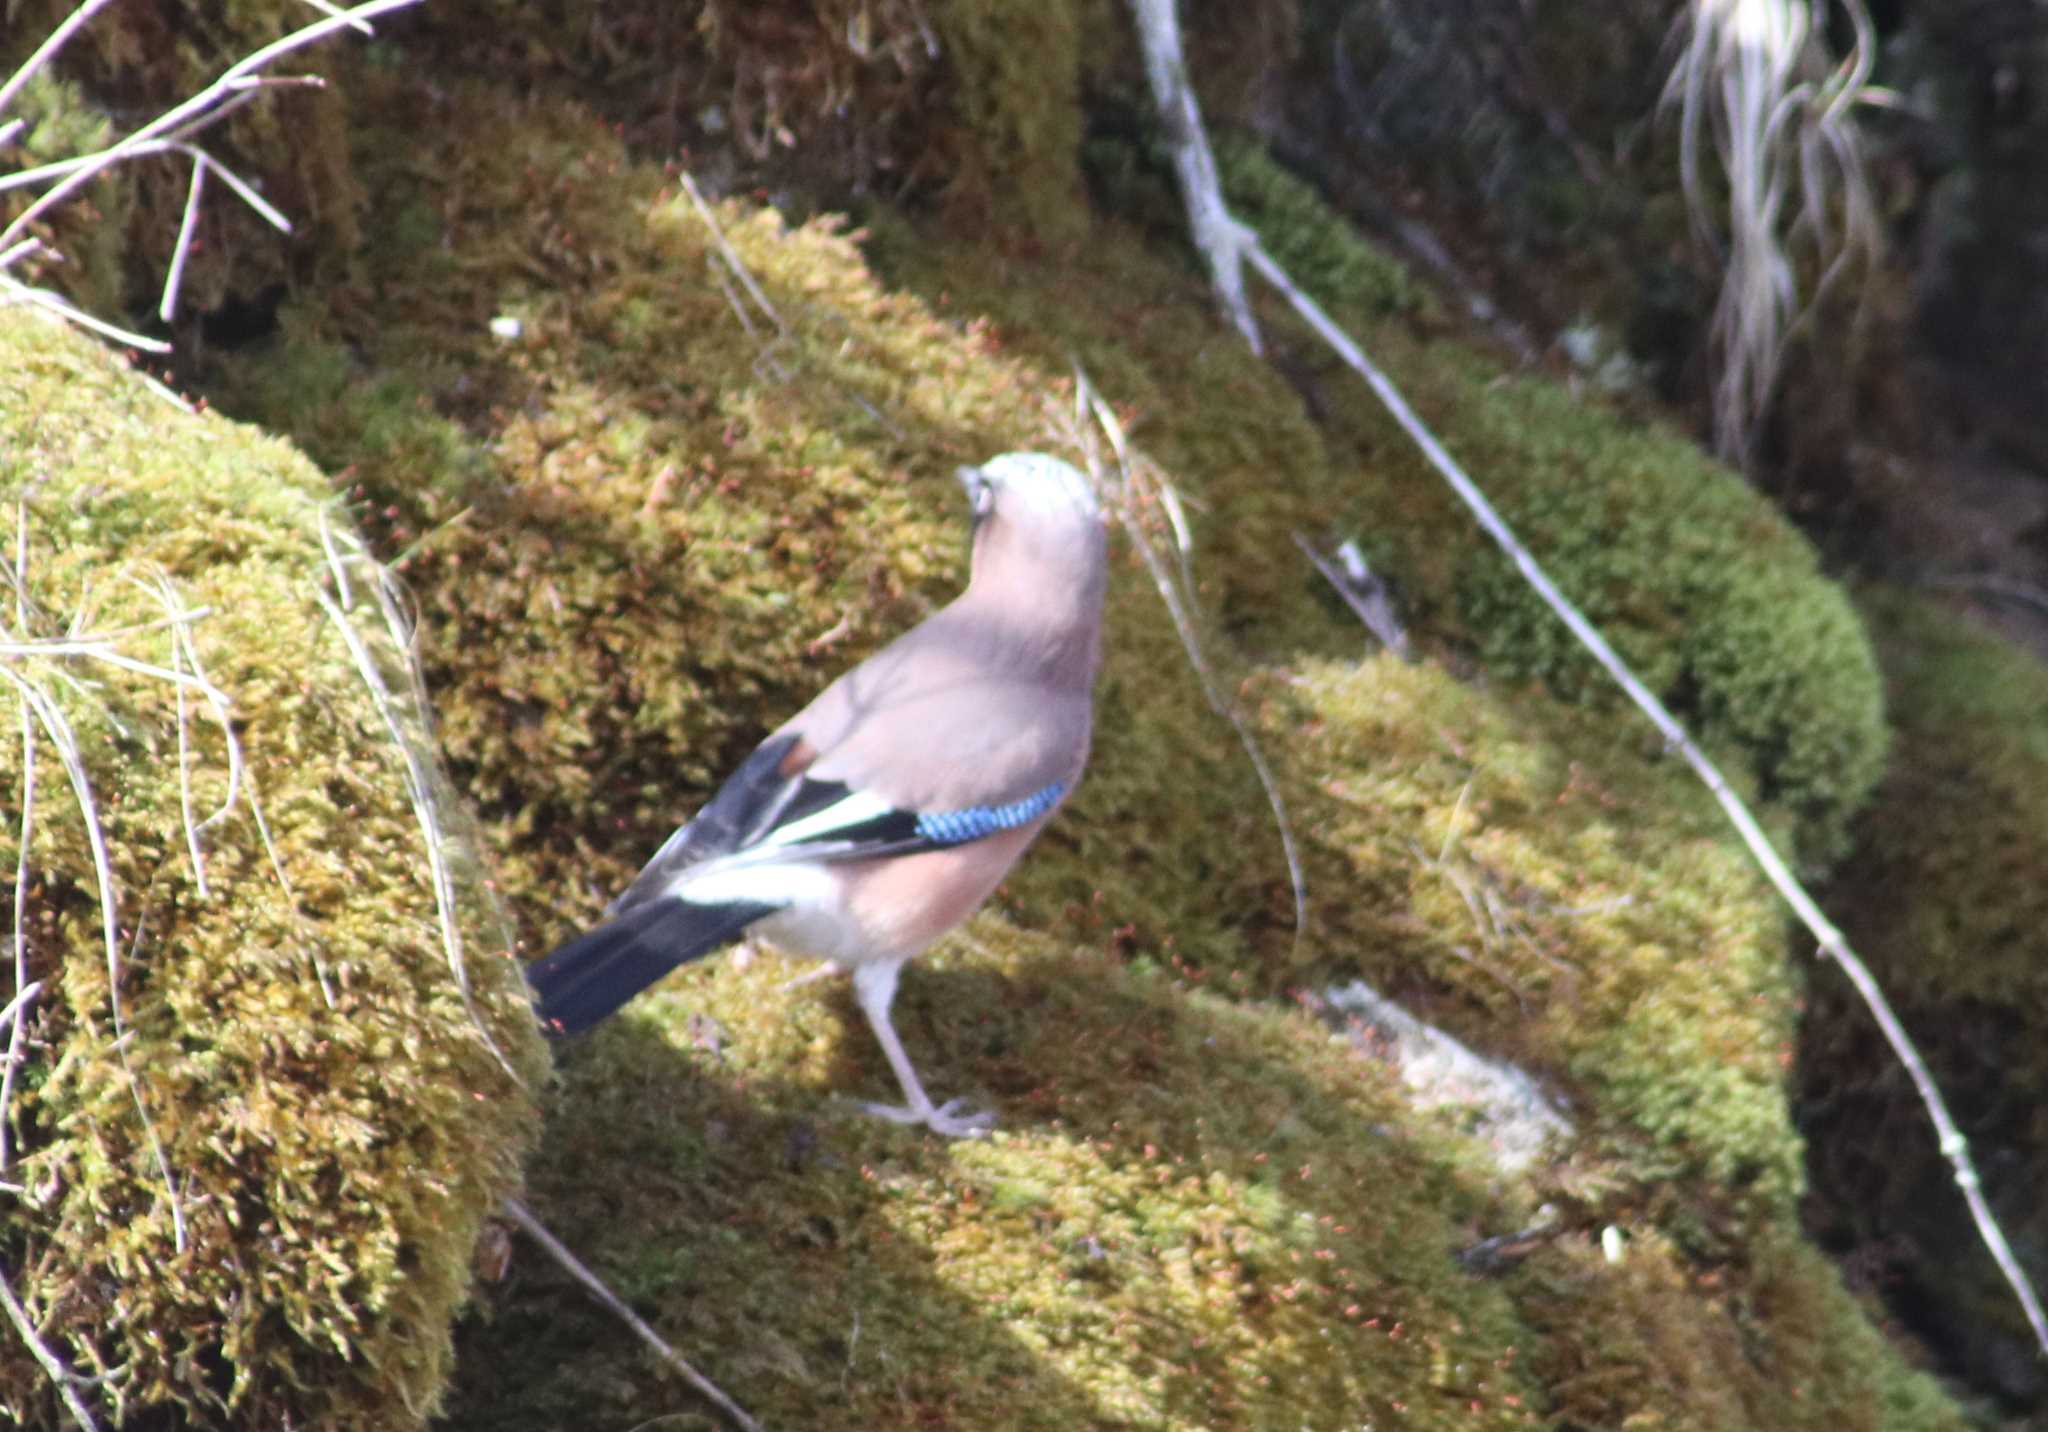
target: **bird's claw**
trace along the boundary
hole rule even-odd
[[[990,1110],[966,1110],[964,1099],[954,1098],[936,1106],[923,1108],[875,1103],[863,1103],[859,1105],[863,1112],[900,1124],[925,1126],[941,1136],[951,1138],[985,1137],[996,1125],[996,1115]]]

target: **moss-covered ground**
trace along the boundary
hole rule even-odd
[[[1942,1415],[1789,1229],[1799,1158],[1781,1094],[1793,992],[1779,920],[1698,795],[1608,711],[1575,714],[1511,668],[1490,695],[1440,551],[1421,545],[1403,570],[1437,662],[1348,664],[1360,636],[1287,543],[1293,526],[1397,539],[1416,494],[1212,325],[1191,274],[1105,223],[1082,250],[1036,265],[872,216],[883,272],[925,297],[890,295],[843,233],[728,204],[715,219],[774,310],[747,304],[676,177],[634,161],[598,123],[463,85],[374,105],[413,134],[500,133],[508,142],[376,172],[394,217],[360,288],[403,301],[292,306],[279,343],[226,364],[220,390],[339,469],[418,594],[445,745],[536,951],[586,920],[762,729],[955,588],[963,555],[948,466],[1015,445],[1059,445],[1073,354],[1188,500],[1204,637],[1278,760],[1308,855],[1312,925],[1297,939],[1277,840],[1249,767],[1199,694],[1139,563],[1119,549],[1094,772],[988,918],[909,978],[902,1023],[930,1082],[1000,1109],[1002,1139],[949,1147],[866,1124],[837,1100],[876,1093],[883,1066],[831,986],[783,994],[780,960],[693,968],[566,1058],[534,1184],[535,1208],[756,1413],[781,1425],[1288,1425],[1399,1404],[1436,1422],[1654,1417],[1732,1426],[1774,1404],[1793,1368],[1814,1420],[1886,1426],[1891,1405]],[[1572,1104],[1582,1133],[1533,1184],[1508,1186],[1452,1118],[1403,1116],[1383,1070],[1286,1005],[1321,979],[1365,972],[1478,1044],[1524,1061]],[[463,1425],[554,1425],[593,1405],[626,1422],[689,1404],[570,1284],[526,1257],[464,1335]],[[1651,507],[1629,478],[1690,495],[1683,526],[1718,532],[1800,600],[1847,612],[1788,529],[1680,443],[1529,390],[1515,421],[1558,487],[1613,447],[1615,502]],[[1462,1270],[1454,1248],[1523,1226],[1545,1200],[1565,1211],[1529,1267],[1496,1283]],[[1635,1233],[1618,1267],[1593,1250],[1609,1222]],[[1854,730],[1872,686],[1851,680],[1837,704]],[[1448,353],[1421,371],[1446,385],[1465,369]],[[1460,393],[1500,401],[1483,365]],[[517,342],[489,336],[495,315],[521,319]]]
[[[888,1072],[841,987],[782,988],[796,970],[772,954],[692,966],[560,1058],[528,1180],[533,1208],[704,1370],[771,1426],[1957,1426],[1955,1414],[1797,1234],[1800,1152],[1783,1093],[1799,989],[1780,915],[1680,766],[1608,700],[1357,388],[1266,309],[1280,364],[1257,362],[1210,315],[1197,268],[1135,223],[1079,207],[1071,124],[1016,107],[1070,104],[1086,47],[1060,28],[1042,85],[983,55],[1003,102],[987,115],[955,93],[990,156],[1024,150],[1023,187],[1071,210],[963,239],[960,210],[1020,203],[989,173],[932,220],[878,203],[845,221],[790,222],[749,193],[699,212],[679,177],[531,70],[416,73],[392,50],[349,74],[350,176],[375,203],[360,244],[285,301],[277,334],[194,367],[216,402],[300,445],[409,587],[442,750],[527,953],[579,929],[756,740],[818,687],[956,591],[966,550],[950,467],[1010,448],[1076,449],[1070,372],[1077,359],[1186,502],[1200,637],[1278,772],[1304,852],[1310,920],[1298,931],[1271,814],[1228,726],[1208,710],[1141,562],[1118,545],[1091,776],[988,912],[907,975],[898,1022],[928,1083],[998,1110],[996,1139],[951,1145],[863,1119],[844,1100],[887,1093]],[[1815,864],[1834,858],[1884,759],[1877,670],[1849,604],[1785,521],[1676,434],[1476,355],[1397,267],[1347,238],[1314,196],[1241,146],[1227,156],[1235,196],[1329,295],[1586,605]],[[710,1413],[524,1243],[462,1327],[450,1426],[497,1428],[709,1423]],[[1361,976],[1541,1082],[1577,1131],[1531,1172],[1509,1179],[1454,1109],[1418,1114],[1360,1030],[1333,1030],[1309,1009],[1324,982]],[[1358,659],[1363,635],[1293,547],[1292,533],[1356,537],[1396,583],[1425,660]],[[361,1355],[347,1365],[375,1426],[414,1422],[440,1386]],[[788,7],[714,11],[727,46],[755,42]],[[1467,1268],[1460,1249],[1533,1228],[1510,1267]],[[461,1102],[483,1076],[465,1066],[421,1110]],[[972,49],[976,28],[945,6],[947,43]],[[388,896],[365,884],[347,908],[383,914]]]

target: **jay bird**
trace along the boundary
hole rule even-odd
[[[966,918],[985,900],[1078,782],[1088,754],[1106,575],[1104,526],[1088,481],[1070,465],[1042,454],[1010,453],[957,471],[974,510],[968,587],[954,601],[838,679],[760,744],[693,818],[668,839],[597,926],[527,967],[542,1023],[551,1035],[573,1035],[590,1027],[673,969],[746,935],[853,970],[855,993],[905,1095],[905,1105],[865,1105],[868,1112],[948,1136],[984,1134],[994,1118],[929,1099],[893,1027],[889,1011],[902,965]]]

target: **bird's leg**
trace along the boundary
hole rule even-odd
[[[924,1125],[940,1135],[950,1137],[974,1137],[986,1134],[996,1123],[993,1113],[964,1111],[958,1098],[935,1107],[926,1093],[894,1029],[889,1013],[901,966],[900,962],[859,964],[853,975],[856,995],[908,1101],[904,1106],[862,1103],[863,1111],[899,1123]]]

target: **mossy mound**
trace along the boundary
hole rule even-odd
[[[2048,1279],[2048,1119],[2039,1097],[2048,1075],[2048,666],[1932,599],[1886,589],[1864,594],[1887,674],[1898,739],[1894,760],[1875,804],[1858,826],[1860,855],[1829,901],[1924,1054],[1966,1137],[2008,1237],[2038,1286]],[[1889,1282],[1898,1305],[1933,1328],[1973,1328],[1970,1340],[1943,1345],[1942,1352],[2018,1403],[2040,1405],[2048,1386],[2018,1306],[1977,1238],[1921,1106],[1882,1039],[1842,979],[1826,970],[1816,974],[1802,1042],[1801,1116],[1811,1138],[1826,1239]]]
[[[696,966],[627,1013],[566,1062],[560,1118],[535,1170],[534,1197],[627,1297],[705,1361],[705,1370],[766,1426],[1201,1427],[1314,1424],[1336,1407],[1439,1426],[1531,1426],[1538,1393],[1517,1368],[1516,1325],[1499,1289],[1459,1271],[1452,1257],[1485,1199],[1429,1140],[1394,1128],[1402,1112],[1384,1071],[1349,1054],[1311,1019],[1242,1008],[1017,931],[991,916],[909,976],[897,1015],[934,1090],[995,1094],[1004,1128],[992,1141],[945,1144],[872,1121],[834,1096],[887,1093],[891,1078],[844,987],[784,988],[805,967],[774,958]],[[625,1421],[691,1405],[562,1278],[538,1275],[507,1288],[467,1346],[459,1427],[542,1428],[601,1415]]]
[[[889,1093],[889,1074],[844,986],[784,987],[804,967],[774,958],[694,966],[601,1031],[565,1063],[560,1105],[532,1177],[535,1203],[620,1292],[765,1425],[1221,1428],[1322,1426],[1391,1419],[1419,1427],[1541,1426],[1586,1413],[1585,1424],[1859,1428],[1956,1426],[1932,1385],[1901,1370],[1821,1261],[1776,1238],[1738,1281],[1647,1234],[1615,1265],[1584,1229],[1561,1236],[1509,1276],[1490,1280],[1460,1266],[1458,1251],[1529,1218],[1527,1201],[1498,1196],[1489,1164],[1442,1123],[1418,1122],[1386,1068],[1305,1015],[1243,1005],[1084,950],[1068,950],[988,915],[907,978],[898,1016],[935,1091],[994,1097],[1004,1125],[992,1141],[944,1144],[874,1122],[840,1099]],[[565,1278],[544,1267],[509,1280],[465,1338],[454,1428],[524,1429],[694,1416],[695,1399]]]
[[[428,200],[421,180],[389,176],[396,221],[366,265],[372,286],[423,270],[432,292],[366,320],[347,298],[287,309],[284,341],[225,365],[218,391],[243,415],[273,422],[333,466],[348,466],[370,530],[395,550],[421,605],[422,659],[437,700],[442,746],[482,816],[525,936],[539,949],[589,919],[758,738],[837,674],[956,592],[966,535],[950,468],[1010,448],[1056,445],[1062,385],[1005,356],[980,323],[950,321],[880,287],[832,221],[788,228],[771,212],[724,204],[711,226],[658,169],[630,164],[606,130],[573,109],[528,112],[474,86],[393,97],[389,112],[414,133],[446,134],[465,197],[434,228],[405,218]],[[1092,879],[1061,868],[1024,875],[1037,912],[1088,935],[1135,919],[1207,964],[1236,954],[1239,929],[1285,907],[1284,874],[1252,777],[1205,706],[1136,561],[1124,554],[1115,574],[1096,770],[1051,842],[1082,842]],[[751,307],[744,319],[714,277],[720,234],[759,282],[784,328]],[[1184,771],[1175,822],[1159,821],[1156,770]],[[518,140],[487,151],[457,149],[454,137],[493,128]],[[486,325],[500,313],[521,320],[519,342],[492,340]]]
[[[457,832],[440,848],[470,989],[459,988],[408,783],[409,759],[432,781],[424,726],[360,562],[345,599],[329,564],[354,548],[315,471],[283,443],[211,416],[195,416],[92,343],[16,307],[0,325],[0,491],[22,506],[25,565],[10,596],[9,692],[73,729],[114,885],[101,892],[84,818],[47,723],[37,720],[30,790],[19,733],[0,747],[10,835],[32,813],[22,896],[30,978],[41,982],[5,1120],[11,1160],[0,1264],[46,1344],[79,1375],[106,1377],[81,1395],[121,1419],[254,1428],[419,1425],[438,1402],[451,1355],[448,1334],[483,1218],[515,1183],[538,1113],[510,1066],[532,1084],[545,1070],[499,914]],[[66,1422],[57,1391],[13,1334],[0,1341],[0,1409],[31,1428]],[[227,695],[243,765],[231,781],[226,737],[194,681],[202,674]],[[375,701],[360,663],[393,689],[393,703]],[[322,592],[355,634],[356,652],[320,601]]]

